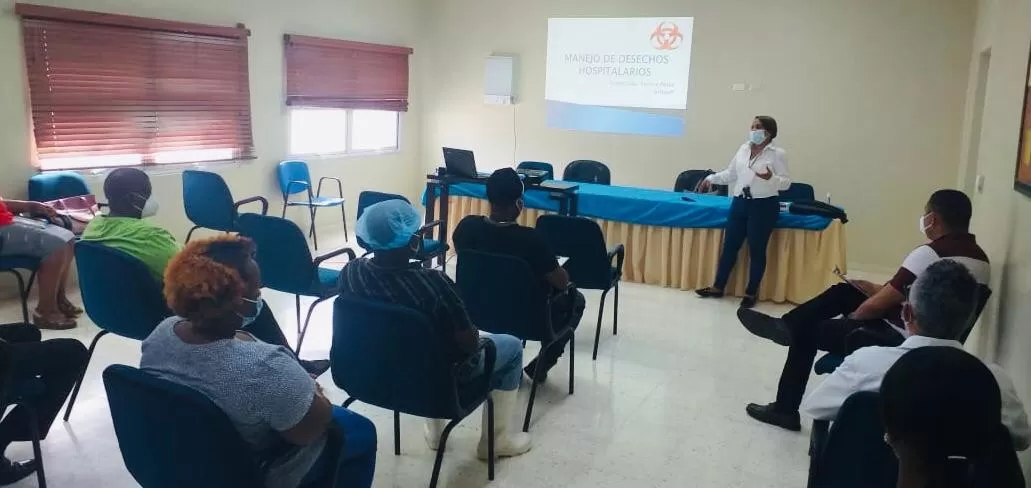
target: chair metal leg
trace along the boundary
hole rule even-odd
[[[394,452],[397,457],[401,454],[400,427],[400,413],[396,409],[393,413],[394,441]]]
[[[343,402],[342,407],[347,408],[357,400],[357,398],[353,397],[349,397]]]
[[[315,300],[309,308],[302,328],[299,335],[295,353],[299,358],[302,344],[312,315],[315,307],[320,303],[332,297],[323,297]],[[298,305],[299,303],[299,295],[298,297]]]
[[[296,324],[297,332],[297,338],[300,339],[301,335],[302,328],[301,315],[301,299],[300,295],[295,295]]]
[[[309,236],[312,237],[314,245],[314,249],[318,250],[317,238],[316,229],[316,221],[317,207],[312,206],[310,214],[311,218],[311,223]]]
[[[345,240],[349,242],[349,234],[347,224],[346,212],[344,203],[341,203],[341,208],[343,225],[345,233]]]
[[[618,335],[618,321],[619,299],[619,281],[614,282],[614,291],[613,324],[613,335]]]
[[[37,466],[36,471],[38,488],[47,488],[44,463],[41,451],[41,436],[39,430],[39,422],[35,411],[27,405],[21,403],[21,406],[28,415],[29,419],[29,427],[31,432],[33,453]]]
[[[568,343],[569,347],[569,353],[568,357],[569,361],[569,393],[571,396],[574,392],[574,375],[575,353],[575,333],[571,333],[570,338]]]
[[[538,384],[538,378],[540,374],[541,368],[535,367],[532,384],[523,426],[523,432],[528,432]],[[547,348],[547,346],[543,346],[537,358],[543,357],[543,353]]]
[[[285,218],[285,213],[286,215],[288,197],[284,196],[284,202],[281,215],[281,218]]]
[[[194,231],[202,227],[198,225],[193,227],[189,230],[184,243],[188,243],[190,240]]]
[[[93,339],[88,349],[87,361],[82,370],[72,392],[63,418],[65,422],[69,422],[70,415],[83,381],[85,375],[98,342],[101,338],[110,332],[102,329]]]
[[[28,301],[29,289],[25,285],[24,279],[21,274],[21,273],[14,269],[4,270],[15,276],[17,282],[19,298],[20,299],[23,317],[23,322],[30,323],[30,317],[28,311]]]
[[[597,356],[600,338],[600,333],[606,297],[609,290],[607,289],[602,292],[601,297],[597,322],[593,353],[592,356],[592,360],[596,360]]]
[[[451,432],[461,419],[457,419],[449,422],[445,427],[442,432],[435,459],[434,466],[431,476],[429,487],[434,488],[437,486],[444,453],[446,449],[446,443]]]
[[[487,434],[488,438],[488,477],[489,481],[493,481],[495,478],[495,429],[494,406],[493,399],[488,395],[486,402],[486,407],[488,410],[488,430]]]

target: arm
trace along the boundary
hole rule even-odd
[[[28,214],[32,216],[55,217],[57,212],[50,206],[40,202],[30,201],[10,200],[4,199],[4,203],[12,214]]]
[[[774,151],[772,167],[772,175],[769,180],[772,183],[774,183],[779,191],[783,191],[788,190],[792,182],[790,178],[786,156],[786,153],[781,149]]]
[[[889,284],[880,288],[876,293],[865,300],[856,310],[849,314],[849,318],[855,320],[869,320],[883,318],[887,312],[893,308],[902,304],[905,300],[905,296]]]
[[[308,445],[320,439],[325,433],[332,421],[332,405],[324,396],[313,379],[285,349],[277,347],[268,352],[261,352],[264,356],[263,367],[253,373],[265,379],[252,394],[254,408],[258,408],[262,418],[289,443],[296,445]]]
[[[315,388],[309,409],[305,415],[293,427],[280,432],[285,440],[295,445],[309,445],[323,436],[332,421],[332,405],[319,389]]]
[[[544,277],[553,288],[557,290],[565,290],[568,286],[570,282],[570,278],[566,269],[561,266],[556,266],[554,270],[545,274]]]
[[[1021,451],[1028,449],[1031,438],[1031,431],[1025,409],[1018,395],[1012,382],[1006,373],[998,365],[990,364],[989,368],[995,376],[1001,392],[1002,407],[1001,418],[1002,422],[1008,429],[1016,450]]]
[[[834,420],[846,399],[854,393],[861,390],[862,381],[866,375],[862,374],[857,367],[858,358],[856,354],[847,357],[844,362],[811,393],[805,399],[800,408],[802,412],[816,420]]]
[[[727,169],[713,174],[706,177],[705,181],[707,181],[712,184],[721,185],[729,185],[731,181],[733,172],[733,168],[740,152],[740,148],[739,151],[734,154],[729,163]]]
[[[924,245],[917,248],[908,255],[899,269],[890,281],[860,305],[848,318],[856,320],[866,320],[884,318],[884,314],[891,309],[903,303],[906,298],[904,293],[907,289],[926,268],[938,259],[937,253],[929,246]]]
[[[442,291],[439,298],[439,302],[444,316],[439,318],[453,324],[454,332],[454,341],[460,351],[466,354],[471,354],[479,350],[479,332],[473,324],[457,291],[457,286],[447,275],[442,273],[433,273],[441,278],[444,282],[441,286]]]

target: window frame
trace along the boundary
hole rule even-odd
[[[380,149],[362,150],[354,150],[353,143],[354,111],[367,109],[337,108],[297,106],[287,106],[289,119],[287,135],[288,153],[289,157],[294,158],[319,159],[329,159],[353,157],[362,157],[395,154],[401,152],[402,130],[402,112],[390,111],[396,115],[395,136],[395,146]],[[294,129],[292,115],[292,110],[332,110],[345,112],[345,127],[343,136],[345,142],[343,151],[321,152],[296,152],[292,146],[292,134]]]

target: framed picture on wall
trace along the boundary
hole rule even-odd
[[[1022,117],[1020,133],[1020,139],[1018,145],[1018,157],[1015,178],[1014,188],[1025,195],[1031,196],[1031,54],[1029,54],[1028,70],[1025,77]]]

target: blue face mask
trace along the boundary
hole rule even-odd
[[[258,316],[260,316],[264,306],[264,302],[259,294],[256,299],[241,298],[245,301],[255,304],[255,310],[253,315],[245,315],[237,313],[238,316],[243,319],[243,322],[241,328],[247,327],[255,322]]]
[[[750,142],[755,145],[761,144],[766,138],[766,130],[751,130],[749,137]]]

